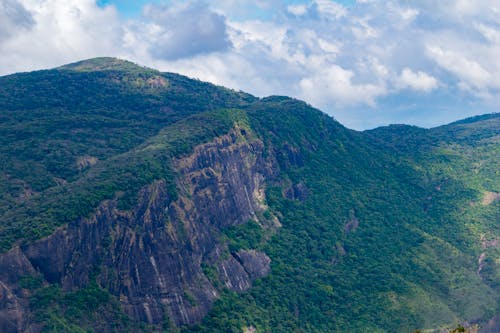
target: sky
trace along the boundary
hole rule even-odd
[[[329,114],[348,127],[360,130],[395,123],[403,123],[426,127],[432,127],[474,115],[500,111],[500,0],[267,0],[220,0],[216,1],[136,0],[0,0],[0,75],[49,68],[97,56],[114,56],[164,71],[174,72],[259,96],[285,95],[301,99]]]

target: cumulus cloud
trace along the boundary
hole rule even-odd
[[[286,7],[286,11],[293,16],[303,18],[317,19],[332,20],[338,19],[346,15],[347,11],[345,7],[333,1],[325,0],[316,0],[306,4],[301,4],[289,5]]]
[[[476,23],[475,26],[478,32],[480,32],[484,38],[486,38],[489,42],[493,44],[498,45],[500,44],[500,30],[496,27],[481,23]]]
[[[356,84],[353,83],[354,73],[335,65],[330,65],[320,70],[313,72],[312,76],[305,76],[299,83],[304,98],[317,105],[325,107],[333,100],[340,105],[358,104],[361,100],[368,105],[372,106],[376,105],[375,100],[378,96],[385,94],[386,90],[384,86],[370,83]]]
[[[152,42],[150,46],[151,54],[155,57],[160,59],[173,60],[181,58],[194,56],[194,55],[219,51],[227,51],[232,45],[228,35],[225,19],[225,17],[212,11],[207,4],[199,2],[190,2],[190,3],[173,6],[159,5],[149,5],[145,7],[144,14],[147,19],[151,20],[154,24],[150,38]]]
[[[30,13],[23,6],[23,5],[16,0],[3,0],[0,4],[0,42],[12,36],[16,32],[24,29],[28,29],[32,27],[34,23],[33,19]]]
[[[429,46],[427,49],[429,56],[433,58],[440,66],[454,74],[458,78],[459,78],[463,86],[471,86],[477,88],[485,88],[491,80],[491,74],[477,62],[471,59],[468,59],[466,55],[450,50],[445,50],[438,46]]]
[[[19,4],[24,7],[30,18],[29,29],[17,29],[14,36],[0,44],[0,73],[29,70],[57,66],[70,61],[109,54],[120,55],[121,51],[118,45],[121,41],[122,28],[117,14],[113,7],[99,8],[93,0],[19,0]],[[24,11],[20,9],[21,16],[26,17]]]
[[[437,79],[430,75],[426,73],[421,71],[415,72],[408,68],[404,68],[398,80],[401,87],[404,88],[410,88],[418,91],[429,92],[437,88],[438,87],[438,83]]]
[[[498,2],[489,0],[442,0],[438,1],[430,0],[405,0],[406,3],[416,8],[420,8],[426,18],[431,19],[439,20],[443,23],[449,23],[454,22],[462,25],[468,23],[463,20],[468,20],[476,18],[485,21],[498,21],[500,17],[500,5]]]

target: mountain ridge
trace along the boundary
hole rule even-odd
[[[84,60],[68,64],[59,67],[53,68],[61,70],[86,71],[99,71],[108,70],[131,71],[148,71],[159,72],[153,69],[137,65],[137,64],[124,59],[117,58],[111,57],[98,57]]]
[[[98,58],[68,65],[72,68],[29,73],[0,78],[0,107],[2,147],[0,218],[2,290],[6,302],[0,302],[0,328],[13,330],[77,331],[84,329],[106,332],[129,331],[241,332],[246,330],[287,332],[374,331],[413,331],[463,323],[484,323],[498,313],[499,270],[498,265],[498,200],[482,205],[483,195],[500,192],[497,169],[500,113],[429,129],[404,126],[391,126],[363,132],[351,130],[306,103],[284,96],[256,97],[170,73],[162,73],[111,58]]]

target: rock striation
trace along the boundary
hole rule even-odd
[[[202,267],[210,266],[215,268],[223,285],[235,291],[246,291],[255,279],[270,273],[270,259],[263,253],[253,250],[242,250],[230,254],[220,235],[224,228],[245,223],[251,219],[260,221],[266,208],[264,192],[265,180],[275,177],[277,171],[272,156],[265,157],[263,142],[250,138],[248,132],[236,126],[231,132],[195,148],[192,154],[172,161],[178,174],[176,195],[169,192],[166,180],[160,179],[142,189],[133,208],[126,211],[118,209],[116,200],[103,201],[93,215],[63,226],[50,236],[25,246],[19,246],[0,256],[0,331],[5,332],[27,332],[40,330],[30,322],[27,291],[18,284],[23,276],[41,274],[45,283],[58,283],[63,290],[70,291],[85,287],[93,280],[119,299],[124,311],[130,318],[152,324],[160,324],[167,319],[178,326],[199,322],[209,311],[220,292],[205,274]]]

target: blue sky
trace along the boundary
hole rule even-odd
[[[97,3],[102,7],[108,5],[113,5],[119,10],[120,14],[128,18],[131,18],[139,16],[144,5],[151,3],[157,3],[160,1],[135,0],[137,1],[129,0],[101,0]]]
[[[477,114],[499,112],[500,100],[500,4],[497,0],[255,0],[182,1],[178,0],[2,0],[5,6],[0,6],[0,74],[55,67],[67,63],[97,56],[115,56],[157,69],[179,73],[260,96],[279,94],[299,98],[326,112],[350,128],[365,129],[392,123],[405,123],[428,127],[435,126]]]
[[[121,15],[127,18],[134,18],[140,16],[143,7],[148,4],[154,3],[158,4],[163,3],[171,3],[171,1],[153,0],[99,0],[98,2],[99,6],[113,5],[117,8]],[[270,15],[269,11],[257,8],[259,7],[255,5],[255,11],[251,13],[247,13],[248,16],[254,18],[269,18],[273,14]],[[282,2],[286,5],[308,4],[311,1],[303,0],[286,0]],[[355,0],[338,0],[334,1],[345,6],[351,6],[355,4]]]

